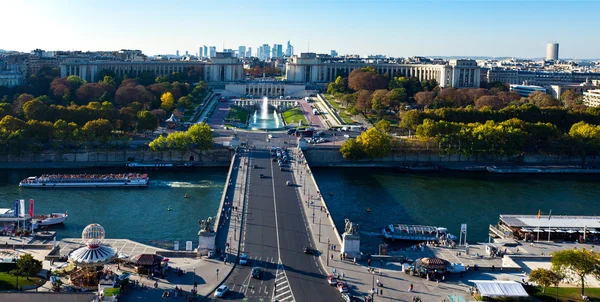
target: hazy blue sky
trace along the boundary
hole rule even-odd
[[[310,51],[323,53],[335,49],[341,54],[384,54],[390,56],[491,56],[544,57],[546,43],[552,41],[560,42],[560,58],[600,58],[600,40],[595,37],[597,29],[597,13],[600,8],[600,1],[447,1],[353,0],[265,0],[261,1],[247,0],[198,0],[194,1],[84,0],[75,1],[59,0],[2,0],[0,48],[27,52],[37,48],[48,50],[96,50],[139,49],[148,54],[174,53],[178,50],[195,54],[201,45],[215,45],[219,51],[224,47],[236,49],[240,45],[250,46],[255,51],[260,44],[285,44],[289,39],[297,52],[307,52],[310,41]]]

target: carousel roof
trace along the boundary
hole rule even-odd
[[[101,245],[97,247],[82,247],[72,252],[69,256],[69,260],[75,263],[80,265],[93,264],[101,264],[106,263],[110,261],[114,258],[116,254],[115,250],[110,247]]]
[[[430,269],[445,269],[448,262],[444,260],[439,258],[429,258],[425,257],[427,258],[422,258],[417,260],[418,264],[419,264],[424,267]]]

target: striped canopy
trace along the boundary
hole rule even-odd
[[[115,250],[110,247],[101,245],[97,247],[82,247],[72,252],[69,256],[69,261],[81,266],[84,265],[92,265],[103,264],[109,262],[115,258],[116,254]]]

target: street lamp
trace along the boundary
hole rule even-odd
[[[320,216],[319,219],[319,232],[318,234],[319,242],[320,244],[321,230],[321,222],[322,218]]]
[[[330,243],[330,239],[328,236],[327,241],[327,266],[329,266],[329,257]]]
[[[371,300],[372,302],[374,298],[375,286],[374,288],[375,283],[374,285],[375,278],[375,274],[374,270],[370,271],[372,272],[372,285],[371,296]]]
[[[313,209],[312,218],[312,222],[314,225],[315,219],[315,207],[316,206],[312,205],[312,211]]]

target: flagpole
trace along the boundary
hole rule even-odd
[[[550,209],[548,220],[549,220],[548,224],[549,222],[548,229],[548,242],[550,242],[551,234],[551,211]]]
[[[537,240],[535,241],[539,241],[540,225],[540,210],[538,210],[538,219],[537,234]]]

